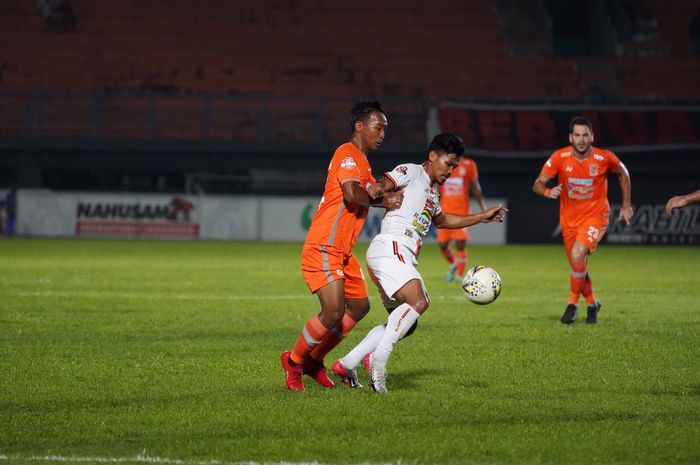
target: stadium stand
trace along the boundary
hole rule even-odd
[[[561,55],[563,48],[557,38],[558,27],[571,18],[557,16],[556,2],[545,0],[507,0],[485,1],[435,0],[428,5],[420,0],[329,2],[318,0],[268,0],[232,2],[225,0],[153,0],[110,2],[92,0],[52,1],[8,0],[0,4],[0,135],[9,140],[22,140],[21,149],[43,140],[149,140],[236,141],[272,151],[279,149],[269,143],[316,143],[311,151],[320,153],[347,134],[344,120],[329,120],[343,114],[349,102],[361,96],[376,96],[402,111],[393,111],[391,137],[416,149],[424,146],[426,113],[431,104],[438,101],[603,103],[700,101],[700,61],[689,34],[689,22],[699,14],[696,0],[676,0],[672,9],[662,0],[571,0],[569,8],[587,6],[597,16],[584,19],[586,24],[595,25],[598,42],[585,44],[586,53]],[[47,27],[47,7],[61,3],[71,16],[57,27]]]
[[[422,2],[383,1],[381,9],[370,2],[356,2],[350,10],[346,4],[315,1],[286,1],[238,2],[235,8],[220,0],[197,2],[183,1],[103,2],[73,0],[77,27],[60,32],[46,30],[43,19],[34,1],[8,1],[0,11],[0,42],[2,46],[2,91],[72,91],[145,92],[180,94],[247,94],[351,96],[363,94],[440,98],[479,99],[581,100],[587,97],[586,67],[595,60],[594,70],[620,85],[610,88],[622,99],[698,98],[697,86],[668,84],[669,95],[659,91],[657,78],[635,79],[651,68],[663,68],[669,76],[682,75],[681,84],[699,77],[700,71],[688,37],[688,19],[697,13],[696,2],[681,0],[670,10],[660,0],[651,1],[641,17],[607,14],[607,22],[627,24],[616,28],[623,37],[613,43],[617,56],[610,57],[553,59],[550,21],[543,0],[501,0],[495,3],[437,0],[427,9]],[[618,56],[627,58],[617,69]]]

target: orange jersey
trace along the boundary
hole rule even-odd
[[[312,219],[310,227],[305,240],[305,244],[316,244],[332,246],[346,254],[350,254],[364,224],[369,207],[345,203],[341,186],[343,182],[357,181],[363,188],[367,188],[376,181],[372,175],[370,164],[364,153],[351,143],[345,143],[337,148],[329,165],[325,189],[316,213]]]
[[[453,214],[464,215],[468,215],[470,210],[470,204],[469,189],[470,183],[478,178],[478,172],[476,164],[472,159],[462,157],[458,166],[444,184],[439,187],[440,191],[441,207],[444,212]]]
[[[558,182],[562,184],[562,190],[560,198],[560,224],[566,228],[575,228],[588,219],[594,217],[608,218],[610,208],[607,196],[607,173],[619,173],[621,169],[621,163],[619,159],[613,152],[593,147],[588,157],[583,160],[577,160],[573,154],[573,150],[570,146],[555,151],[542,168],[542,172],[551,178],[558,176]]]

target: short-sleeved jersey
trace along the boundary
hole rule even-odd
[[[367,188],[376,181],[372,175],[370,164],[365,154],[352,144],[348,142],[337,148],[329,165],[324,192],[316,212],[312,220],[305,240],[306,244],[316,244],[332,246],[347,254],[351,253],[352,248],[356,242],[366,219],[368,207],[345,202],[341,186],[345,182],[357,181],[363,188]]]
[[[587,219],[598,216],[607,218],[610,208],[607,195],[607,173],[619,173],[621,168],[620,160],[613,152],[593,147],[588,157],[583,160],[577,160],[573,154],[573,149],[569,146],[555,151],[543,166],[542,172],[548,176],[553,177],[557,176],[558,182],[562,184],[562,192],[560,198],[560,222],[563,227],[575,228]]]
[[[405,190],[401,207],[387,212],[382,220],[380,234],[389,234],[410,247],[417,254],[423,239],[428,232],[434,216],[442,213],[438,185],[432,182],[421,164],[404,164],[396,167],[384,175],[391,180],[396,188]]]
[[[470,211],[470,204],[469,189],[470,183],[478,178],[478,172],[476,163],[471,159],[462,157],[458,166],[453,171],[450,177],[439,187],[440,191],[441,207],[444,212],[459,215],[468,215]]]

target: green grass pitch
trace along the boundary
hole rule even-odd
[[[389,395],[340,387],[326,391],[306,377],[306,393],[287,392],[279,360],[280,351],[291,348],[305,321],[318,309],[317,299],[308,292],[299,271],[300,244],[277,243],[15,239],[0,241],[0,463],[194,463],[451,464],[700,464],[700,248],[600,247],[588,265],[603,306],[597,325],[558,323],[568,294],[568,268],[561,246],[471,246],[469,264],[491,264],[503,277],[503,291],[496,303],[481,307],[466,302],[457,284],[442,282],[446,267],[434,244],[424,247],[419,265],[433,301],[415,334],[397,345],[389,365]],[[372,311],[329,357],[329,364],[352,347],[370,328],[386,319],[374,288],[370,286]],[[356,253],[363,260],[366,245],[358,245]]]

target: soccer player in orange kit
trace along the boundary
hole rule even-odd
[[[486,209],[479,180],[477,166],[473,159],[462,157],[458,166],[444,184],[440,185],[441,208],[446,213],[465,216],[470,214],[470,192],[483,212]],[[442,255],[448,262],[450,267],[445,279],[448,283],[457,277],[460,281],[464,274],[467,260],[466,242],[470,239],[468,228],[462,229],[437,229],[437,240]],[[453,241],[456,251],[454,254],[450,246]]]
[[[353,254],[352,249],[364,224],[370,204],[380,204],[388,208],[399,208],[403,197],[402,192],[384,194],[383,190],[373,177],[367,155],[371,151],[377,150],[383,141],[388,123],[379,101],[363,101],[355,104],[350,112],[352,135],[350,141],[337,148],[329,165],[325,189],[318,208],[313,218],[302,249],[301,265],[304,278],[311,292],[319,297],[321,311],[307,321],[292,350],[281,353],[281,361],[285,374],[286,384],[289,390],[304,391],[303,374],[310,376],[323,386],[331,388],[335,385],[327,375],[323,361],[325,357],[369,311],[368,289],[359,262]]]
[[[594,252],[607,229],[610,208],[607,195],[607,175],[611,173],[617,175],[621,190],[622,204],[618,219],[629,226],[633,213],[631,202],[631,183],[629,173],[625,166],[613,152],[592,146],[594,138],[591,122],[586,118],[578,116],[571,119],[569,139],[571,145],[555,151],[546,162],[533,186],[533,191],[537,194],[550,199],[560,199],[560,221],[564,246],[571,267],[570,282],[570,295],[567,307],[560,320],[564,324],[571,324],[576,320],[579,300],[582,293],[587,304],[587,323],[596,323],[601,304],[595,297],[590,276],[587,269],[587,257]],[[559,183],[554,187],[548,189],[547,184],[556,175]]]

